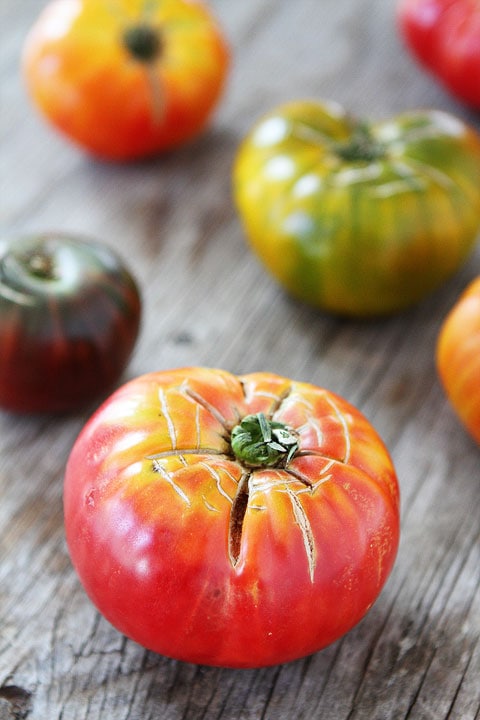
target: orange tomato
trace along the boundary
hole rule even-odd
[[[437,347],[437,364],[439,375],[448,398],[462,422],[479,445],[480,443],[480,275],[467,287],[444,321],[439,335]]]
[[[229,63],[229,51],[223,34],[208,8],[197,0],[52,0],[44,9],[26,39],[23,56],[23,72],[33,102],[55,127],[92,154],[109,159],[132,159],[152,154],[181,144],[202,131],[223,90]]]

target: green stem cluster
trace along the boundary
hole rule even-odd
[[[286,466],[298,449],[298,436],[293,430],[284,424],[267,418],[263,412],[246,416],[238,425],[233,428],[231,435],[231,446],[235,457],[247,467],[271,467]]]
[[[123,43],[133,58],[140,62],[147,64],[152,63],[157,60],[161,53],[163,48],[163,43],[162,36],[158,29],[147,23],[140,23],[126,29],[123,35]]]
[[[352,162],[360,161],[367,162],[371,162],[377,159],[384,157],[386,152],[384,145],[374,138],[368,123],[360,122],[354,126],[350,139],[346,141],[337,143],[335,149],[336,154],[344,160]]]

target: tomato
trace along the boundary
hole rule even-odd
[[[229,52],[224,36],[207,7],[197,0],[56,0],[52,0],[43,11],[26,39],[23,58],[24,76],[33,101],[48,120],[68,137],[93,154],[106,159],[123,160],[142,157],[179,145],[202,131],[219,99],[225,83],[229,61]]]
[[[101,395],[106,397],[126,366],[138,335],[141,310],[141,301],[134,279],[115,253],[101,244],[84,238],[57,234],[45,234],[0,241],[0,407],[19,412],[63,412],[81,407]]]
[[[74,445],[66,468],[64,498],[66,535],[72,561],[89,597],[105,617],[120,631],[152,651],[185,661],[227,667],[256,667],[284,662],[319,650],[352,628],[372,605],[389,575],[397,550],[399,531],[398,483],[389,454],[373,427],[357,409],[327,390],[268,373],[255,373],[239,377],[225,371],[205,368],[182,368],[139,376],[116,391],[87,422]]]
[[[312,305],[336,313],[360,317],[392,313],[411,306],[441,284],[465,260],[480,230],[480,137],[457,118],[441,112],[411,112],[377,123],[366,123],[348,116],[337,104],[297,101],[275,108],[255,125],[239,148],[235,164],[233,185],[237,208],[250,244],[268,270],[291,294]]]
[[[443,322],[437,344],[437,367],[440,378],[447,395],[459,417],[474,439],[480,446],[480,275],[468,285],[468,286]]]
[[[425,68],[452,94],[462,101],[476,109],[480,109],[480,6],[477,0],[400,0],[398,7],[398,21],[401,34],[407,46],[418,61]]]

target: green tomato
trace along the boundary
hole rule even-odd
[[[280,106],[260,120],[240,145],[234,168],[234,196],[249,244],[268,270],[290,294],[314,306],[339,314],[362,317],[393,313],[413,305],[442,284],[465,261],[480,231],[480,137],[459,119],[440,111],[409,112],[392,119],[370,124],[354,119],[336,104],[299,101]]]

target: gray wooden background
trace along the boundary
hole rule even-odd
[[[479,249],[451,281],[420,305],[401,316],[370,322],[345,321],[314,311],[287,298],[268,277],[246,247],[231,199],[230,172],[237,145],[254,120],[279,102],[306,96],[338,100],[355,113],[382,118],[413,107],[436,107],[455,113],[480,129],[480,117],[446,95],[406,54],[395,31],[395,0],[215,0],[214,7],[233,46],[234,62],[227,92],[208,132],[193,144],[156,160],[122,166],[90,161],[46,126],[29,105],[18,71],[22,40],[44,2],[40,0],[0,0],[1,144],[1,233],[54,230],[85,233],[117,247],[143,287],[144,323],[136,352],[123,380],[150,370],[193,364],[222,367],[234,372],[268,370],[328,387],[357,405],[377,427],[393,454],[402,490],[402,538],[397,563],[384,591],[366,618],[348,635],[320,653],[286,665],[259,670],[233,671],[184,664],[147,652],[112,629],[90,605],[69,563],[62,526],[62,480],[66,457],[89,412],[63,417],[21,417],[0,413],[0,720],[406,720],[473,720],[480,715],[480,616],[479,565],[480,451],[461,428],[444,397],[435,374],[433,350],[441,320],[465,284],[480,271]]]

